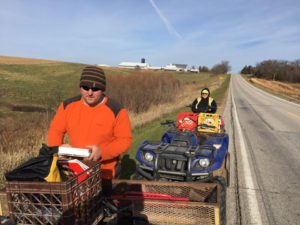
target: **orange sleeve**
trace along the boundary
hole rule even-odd
[[[112,159],[118,157],[129,149],[132,142],[132,137],[131,126],[128,114],[126,109],[122,109],[118,114],[114,125],[113,132],[113,137],[112,141],[105,145],[100,145],[100,147],[102,151],[102,160],[104,161]]]
[[[61,103],[52,121],[48,130],[48,146],[58,146],[62,144],[63,144],[63,139],[66,132],[66,125],[65,110],[63,104],[64,103]]]

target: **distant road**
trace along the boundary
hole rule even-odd
[[[238,75],[233,75],[231,80],[230,91],[226,107],[224,112],[226,128],[230,136],[231,170],[231,184],[228,190],[227,207],[227,224],[258,224],[267,225],[300,224],[300,105],[288,102],[273,96],[254,87]]]

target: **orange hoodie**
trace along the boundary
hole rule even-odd
[[[48,146],[59,146],[63,144],[64,135],[67,133],[69,138],[70,145],[73,147],[83,148],[89,145],[98,145],[102,153],[101,166],[102,174],[102,178],[109,179],[113,178],[115,175],[115,166],[120,155],[128,150],[132,141],[131,127],[127,111],[117,102],[105,96],[99,105],[92,107],[85,105],[80,95],[72,98],[68,99],[61,103],[51,123],[48,133]]]

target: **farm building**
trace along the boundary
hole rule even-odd
[[[187,64],[170,64],[166,65],[163,69],[169,71],[185,71],[186,73],[187,69]]]
[[[102,67],[112,67],[110,65],[104,64],[98,64],[95,66]]]
[[[197,68],[193,68],[188,71],[195,73],[199,73],[199,69]]]
[[[149,65],[148,63],[132,62],[122,62],[117,66],[121,68],[126,68],[133,69],[138,68],[138,67],[142,69],[146,69],[150,66]]]

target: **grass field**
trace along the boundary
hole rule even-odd
[[[11,108],[14,106],[25,107],[34,107],[44,109],[51,109],[55,110],[59,102],[78,93],[78,83],[81,71],[85,64],[65,63],[60,63],[20,64],[2,64],[0,59],[0,117],[4,117],[7,113],[11,115]],[[218,78],[212,77],[208,74],[179,74],[167,72],[166,74],[172,75],[175,79],[180,80],[182,84],[203,83],[204,86],[212,82]],[[129,75],[136,71],[130,70],[123,70],[116,68],[105,68],[106,73],[113,76],[122,75]],[[145,71],[138,71],[142,75]],[[155,75],[157,72],[153,72]]]
[[[22,57],[3,56],[2,56],[0,56],[0,64],[7,64],[11,65],[16,64],[22,64],[26,65],[37,64],[54,63],[57,63],[57,61],[41,59],[26,58]]]
[[[84,65],[67,63],[53,63],[51,64],[18,65],[0,65],[0,84],[1,96],[0,103],[6,105],[31,105],[43,107],[53,107],[64,98],[71,96],[78,92],[78,85],[79,75]]]

